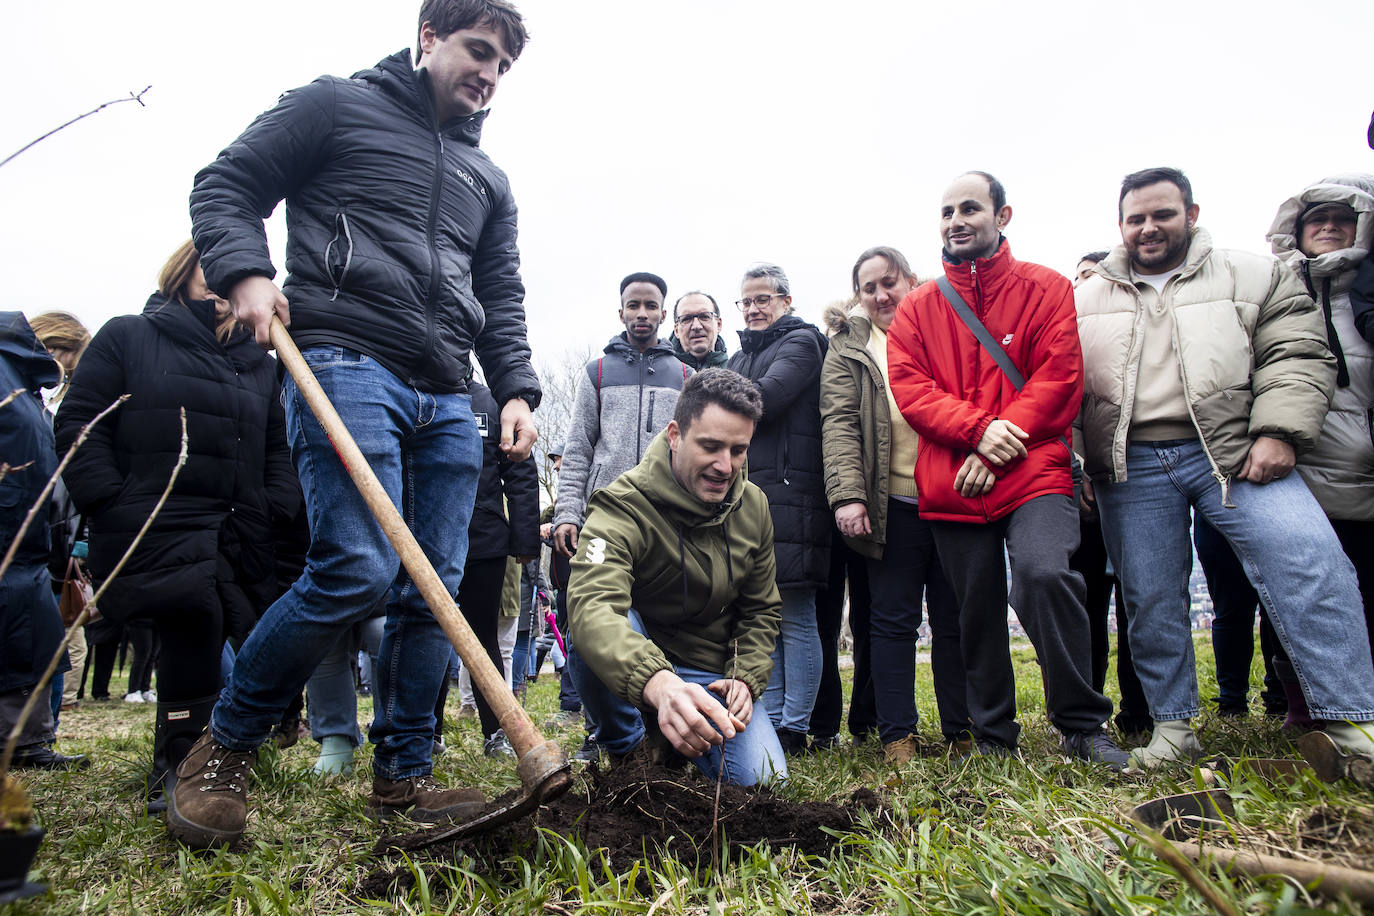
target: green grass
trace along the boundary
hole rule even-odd
[[[1181,767],[1149,776],[1125,777],[1063,762],[1044,716],[1038,668],[1027,645],[1015,649],[1024,760],[959,763],[926,759],[898,773],[884,765],[879,747],[863,745],[793,762],[786,797],[844,802],[858,786],[885,791],[893,810],[894,829],[854,831],[828,856],[808,859],[788,850],[752,849],[719,873],[694,874],[674,861],[613,874],[594,851],[550,833],[527,859],[508,858],[496,874],[482,874],[472,861],[386,860],[390,867],[409,868],[414,886],[371,901],[354,897],[359,881],[380,864],[369,853],[381,831],[362,816],[372,773],[365,751],[354,775],[321,779],[310,774],[317,746],[308,739],[282,753],[264,753],[257,767],[246,841],[231,851],[192,853],[168,840],[160,821],[144,818],[140,788],[151,754],[151,707],[89,702],[62,717],[60,749],[93,755],[93,768],[83,773],[23,775],[48,833],[31,877],[52,885],[50,895],[0,909],[3,914],[95,913],[587,913],[622,914],[895,913],[1041,914],[1102,913],[1197,914],[1211,911],[1208,904],[1131,832],[1125,815],[1139,800],[1202,787],[1199,771]],[[1230,787],[1239,817],[1233,842],[1251,849],[1368,867],[1374,860],[1374,794],[1349,785],[1327,786],[1309,778],[1291,785],[1264,782],[1241,768]],[[1284,878],[1254,880],[1202,869],[1207,878],[1240,912],[1285,914],[1311,912],[1374,913],[1351,901],[1323,898]],[[519,784],[511,765],[484,759],[475,723],[449,718],[449,753],[435,762],[438,777],[496,794]],[[1295,756],[1275,722],[1258,716],[1237,722],[1204,716],[1198,725],[1209,754]],[[538,726],[556,711],[556,683],[547,675],[531,688],[528,705]],[[934,715],[929,665],[921,665],[917,687],[924,728]],[[1215,694],[1210,648],[1199,638],[1200,696]],[[571,752],[582,735],[568,730],[558,736]]]

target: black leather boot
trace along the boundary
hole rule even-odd
[[[811,752],[808,743],[808,735],[804,732],[779,728],[775,730],[786,756],[801,756]]]
[[[208,725],[211,712],[218,698],[218,693],[189,702],[158,702],[155,723],[155,739],[152,770],[147,780],[147,815],[154,816],[165,813],[167,805],[165,794],[175,786],[175,770],[189,750]]]

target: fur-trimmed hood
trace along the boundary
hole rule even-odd
[[[1334,291],[1346,289],[1353,278],[1353,272],[1374,246],[1374,174],[1350,173],[1325,178],[1285,201],[1280,207],[1267,236],[1273,253],[1306,279],[1332,277]],[[1321,203],[1343,203],[1353,208],[1357,217],[1355,244],[1351,247],[1309,258],[1298,249],[1298,223],[1301,215],[1313,206]]]

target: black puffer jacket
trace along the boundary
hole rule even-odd
[[[828,341],[816,327],[789,313],[763,331],[740,331],[740,350],[729,359],[728,368],[753,380],[763,394],[764,415],[755,432],[748,453],[749,479],[767,494],[774,527],[777,582],[779,589],[821,587],[827,584],[832,521],[825,495],[819,402],[820,375]]]
[[[300,347],[337,344],[369,355],[413,387],[437,393],[463,391],[470,349],[474,348],[498,403],[524,393],[537,406],[540,385],[530,365],[516,237],[516,209],[506,177],[477,146],[485,111],[436,126],[427,70],[413,70],[406,50],[349,79],[326,77],[287,93],[196,177],[191,199],[194,238],[210,288],[225,295],[245,276],[274,276],[262,221],[285,198],[289,225],[284,292],[290,302],[293,336]]]
[[[473,412],[482,439],[483,460],[469,532],[468,560],[482,560],[506,557],[534,557],[540,553],[539,524],[539,486],[536,461],[533,455],[513,463],[500,448],[500,413],[491,391],[477,381],[469,381]]]
[[[245,605],[259,613],[276,594],[270,520],[293,518],[302,497],[289,454],[273,360],[242,330],[223,346],[213,334],[213,303],[193,302],[188,307],[154,293],[143,315],[116,317],[101,328],[86,351],[56,418],[58,449],[66,449],[86,422],[124,392],[131,399],[95,428],[63,475],[74,502],[87,518],[90,535],[89,569],[97,582],[109,574],[151,512],[166,486],[180,449],[179,408],[186,407],[189,456],[161,513],[101,602],[102,613],[117,620],[144,612],[206,613],[223,607],[230,632],[240,636],[253,619],[244,620]]]

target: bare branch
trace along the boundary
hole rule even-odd
[[[151,84],[138,93],[130,92],[127,96],[108,101],[89,111],[77,116],[42,135],[0,161],[0,168],[21,154],[42,141],[71,125],[110,106],[124,102],[133,101],[138,103],[140,107],[146,107],[142,99],[144,95],[151,89]]]
[[[19,715],[0,756],[0,783],[8,772],[18,738],[34,707],[39,701],[47,703],[50,699],[45,689],[74,635],[85,623],[110,585],[119,574],[150,528],[166,502],[187,459],[189,443],[185,407],[180,408],[181,434],[180,452],[167,484],[158,501],[124,553],[83,610],[67,629],[39,681],[30,691],[28,699]],[[125,394],[83,428],[83,436],[95,422],[128,398]],[[68,459],[79,441],[68,452]]]
[[[0,482],[7,476],[9,472],[14,471],[22,470],[27,468],[34,464],[34,461],[30,461],[18,466],[12,466],[7,463],[0,463]]]
[[[16,388],[7,395],[0,402],[0,408],[2,408],[15,400],[19,396],[25,392],[25,388]]]
[[[131,395],[125,394],[99,413],[83,427],[54,472],[47,482],[42,492],[27,514],[0,564],[0,578],[2,578],[10,565],[24,535],[37,514],[47,506],[48,499],[58,479],[71,460],[79,446],[84,443],[94,425],[115,409],[123,404]]]

